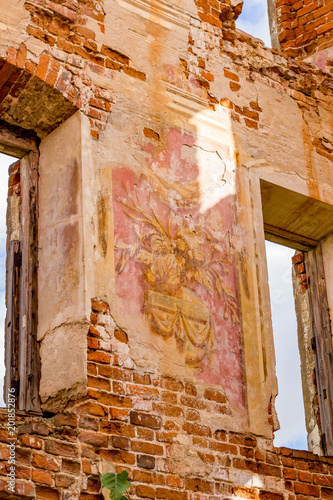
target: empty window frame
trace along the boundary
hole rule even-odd
[[[298,276],[295,282],[295,272],[292,265],[292,261],[299,260],[299,254],[295,254],[295,250],[266,240],[266,253],[268,272],[273,333],[276,364],[276,372],[278,384],[278,395],[275,401],[275,406],[280,425],[280,429],[274,434],[274,445],[306,450],[308,446],[307,441],[307,431],[305,425],[305,410],[303,400],[299,347],[297,331],[297,323],[293,288],[303,286],[303,275]],[[302,268],[297,263],[297,269]]]
[[[9,175],[7,205],[7,235],[6,250],[7,254],[6,275],[6,308],[5,331],[5,365],[4,398],[6,403],[9,390],[15,391],[17,408],[21,410],[40,412],[39,387],[39,375],[40,371],[37,338],[37,252],[38,248],[37,227],[38,201],[38,154],[36,145],[34,140],[23,138],[11,130],[0,127],[0,152],[4,152],[18,158],[9,168]]]
[[[329,305],[327,291],[332,298],[331,279],[326,281],[325,274],[332,272],[333,243],[333,207],[327,204],[268,182],[260,180],[265,235],[266,239],[299,250],[299,258],[294,259],[294,268],[295,278],[300,284],[295,293],[299,343],[307,347],[300,350],[303,391],[309,449],[317,453],[333,454],[333,420],[332,333],[329,315]],[[309,313],[309,325],[306,324],[302,310],[305,306]],[[311,366],[315,367],[313,375],[308,371]]]

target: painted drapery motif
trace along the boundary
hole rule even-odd
[[[224,317],[234,322],[238,321],[236,297],[224,281],[224,276],[229,274],[229,267],[232,262],[232,254],[226,244],[216,240],[209,228],[196,225],[191,226],[183,220],[178,223],[176,214],[171,210],[164,225],[149,200],[149,205],[146,209],[141,202],[137,190],[132,197],[124,184],[125,198],[117,198],[125,213],[133,222],[138,241],[133,244],[118,243],[117,248],[119,253],[116,268],[119,273],[124,270],[129,259],[133,259],[144,265],[144,278],[151,286],[145,294],[145,312],[149,319],[151,330],[165,338],[175,336],[179,350],[184,353],[186,365],[198,365],[206,357],[212,357],[216,348],[215,332],[209,308],[192,289],[195,283],[202,286],[210,293],[216,292],[221,300],[224,311]],[[144,227],[142,233],[140,227]]]
[[[132,166],[115,165],[112,172],[113,214],[115,242],[115,281],[118,313],[124,328],[128,327],[140,362],[140,349],[152,365],[151,370],[162,368],[170,375],[190,377],[208,384],[222,386],[233,409],[245,413],[241,333],[233,236],[233,212],[234,202],[233,179],[234,160],[230,158],[228,148],[206,140],[199,143],[195,137],[175,129],[168,129],[160,141],[145,140],[134,150],[129,151],[130,157],[135,160]]]

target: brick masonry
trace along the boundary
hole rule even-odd
[[[45,418],[17,414],[16,489],[19,498],[35,498],[49,500],[102,500],[99,463],[104,459],[110,470],[127,470],[132,481],[130,499],[209,500],[236,498],[267,500],[333,499],[333,457],[317,457],[309,452],[273,447],[271,441],[252,434],[243,434],[214,428],[211,424],[214,416],[228,411],[228,404],[224,394],[216,390],[206,390],[202,393],[201,389],[186,381],[156,376],[137,370],[129,355],[127,334],[116,329],[112,337],[106,334],[105,325],[112,321],[107,303],[93,299],[91,323],[88,334],[88,392],[86,397],[70,406],[62,413]],[[1,409],[0,453],[0,498],[6,498],[9,449],[6,411]],[[185,468],[189,458],[199,464],[196,469]]]
[[[128,470],[133,483],[130,499],[151,498],[177,500],[213,500],[231,498],[263,500],[333,499],[333,459],[284,448],[274,449],[271,440],[251,434],[242,434],[217,428],[211,423],[231,411],[224,392],[187,381],[165,377],[138,369],[130,356],[127,334],[116,327],[111,337],[104,326],[113,322],[107,302],[93,299],[88,341],[88,387],[86,397],[68,406],[62,414],[38,416],[17,414],[17,494],[19,498],[36,498],[48,500],[100,500],[100,463],[108,463],[110,469]],[[251,98],[240,98],[247,82],[257,82],[291,97],[303,113],[317,111],[317,101],[330,102],[332,91],[329,75],[307,64],[287,58],[287,54],[306,55],[330,42],[330,13],[304,7],[302,2],[277,2],[281,31],[280,42],[284,53],[265,50],[257,40],[234,30],[234,22],[240,10],[240,3],[197,0],[198,18],[191,17],[186,57],[181,60],[181,77],[168,75],[168,82],[208,100],[212,110],[222,108],[236,127],[243,127],[247,133],[260,133],[265,126],[259,97],[253,92]],[[91,74],[111,80],[117,73],[144,86],[155,78],[142,70],[140,61],[131,61],[127,53],[98,42],[97,34],[105,31],[103,2],[90,0],[55,2],[42,0],[25,2],[25,7],[30,16],[27,31],[31,39],[46,44],[39,57],[29,51],[23,42],[19,47],[9,47],[6,60],[0,60],[1,103],[0,118],[11,123],[13,106],[28,94],[39,100],[39,92],[54,105],[43,108],[43,115],[33,114],[34,122],[19,122],[24,128],[37,130],[41,139],[79,108],[89,118],[92,138],[97,139],[105,129],[116,99],[112,92],[91,81]],[[9,498],[7,484],[9,447],[5,411],[1,409],[0,454],[0,497]],[[314,127],[308,139],[309,147],[324,161],[333,160],[332,143],[322,129]],[[218,97],[210,56],[214,51],[224,55],[223,77],[231,93]],[[9,192],[19,194],[19,173],[14,166],[10,172]],[[164,136],[148,125],[142,130],[145,138],[160,142]],[[303,281],[302,260],[295,263]]]
[[[278,37],[282,50],[292,56],[307,56],[324,49],[332,46],[333,34],[333,2],[330,0],[326,1],[322,0],[315,1],[299,0],[276,0]]]

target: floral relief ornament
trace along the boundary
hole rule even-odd
[[[190,228],[186,220],[176,223],[177,215],[171,210],[164,226],[154,209],[149,198],[149,210],[145,209],[140,201],[136,189],[133,197],[124,186],[127,196],[126,202],[117,197],[127,217],[134,221],[134,228],[138,241],[133,244],[117,243],[116,250],[120,253],[116,265],[116,270],[121,274],[130,258],[146,266],[142,277],[151,285],[145,295],[145,313],[148,318],[151,330],[165,338],[175,337],[180,352],[184,353],[186,365],[198,366],[206,356],[212,359],[216,346],[215,333],[209,308],[192,289],[195,283],[200,285],[212,294],[216,291],[224,305],[224,319],[239,323],[236,297],[224,282],[223,277],[229,274],[229,267],[232,263],[232,250],[228,248],[224,249],[220,242],[213,236],[210,230],[199,226]]]

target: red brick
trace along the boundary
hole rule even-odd
[[[78,475],[80,472],[80,462],[74,461],[75,460],[65,459],[66,458],[62,459],[62,472],[69,473],[69,474]]]
[[[258,490],[254,488],[240,487],[234,487],[233,490],[233,495],[237,497],[238,498],[243,498],[249,500],[257,500],[258,498]]]
[[[67,444],[67,443],[50,440],[49,439],[46,443],[45,449],[48,453],[56,455],[61,455],[65,456],[74,457],[78,455],[78,451],[76,445],[72,444]]]
[[[122,420],[120,421],[125,421],[129,420],[129,411],[124,409],[116,408],[110,408],[110,413],[111,419]]]
[[[154,399],[158,399],[159,395],[159,390],[155,388],[144,385],[128,384],[126,385],[127,393],[131,395],[136,395],[141,397],[144,399],[150,399],[148,400]]]
[[[107,413],[107,409],[103,408],[101,405],[96,403],[91,402],[80,406],[77,410],[78,414],[85,414],[99,416],[105,416]]]
[[[119,449],[107,450],[102,449],[98,451],[99,455],[114,463],[119,463],[129,465],[134,465],[135,463],[135,456],[134,454],[124,450]]]
[[[160,397],[161,401],[166,402],[173,404],[177,404],[178,400],[178,394],[170,391],[162,391],[160,395]]]
[[[114,335],[117,341],[124,343],[128,343],[128,337],[126,333],[124,331],[116,329],[114,332]],[[108,103],[104,103],[104,109],[107,109],[105,110],[110,111],[110,109]],[[150,378],[148,374],[146,377],[148,377]],[[137,383],[141,383],[143,382],[139,382]],[[135,379],[134,382],[136,382]]]
[[[109,308],[108,304],[104,301],[96,298],[91,300],[91,306],[93,311],[96,312],[103,313],[107,313],[109,312]]]
[[[235,82],[239,82],[239,78],[237,74],[234,73],[227,69],[224,69],[224,76],[229,79],[233,80]]]
[[[106,46],[102,46],[101,50],[101,54],[102,54],[108,57],[117,61],[122,64],[128,64],[130,60],[129,61],[129,57],[125,56],[125,55],[118,52]]]
[[[212,450],[217,451],[223,453],[230,453],[234,455],[237,455],[237,446],[231,444],[220,442],[215,442],[213,441],[209,443],[209,448]]]
[[[137,485],[136,488],[136,495],[140,497],[147,498],[155,499],[155,489],[152,487],[144,485]]]
[[[135,411],[131,411],[130,414],[130,420],[132,424],[151,428],[156,429],[160,429],[162,424],[161,418],[158,416],[153,415],[145,413],[143,413]]]
[[[96,418],[88,415],[82,415],[79,421],[79,427],[81,428],[97,431],[99,430],[99,419]]]
[[[285,479],[296,480],[297,478],[297,473],[295,469],[283,468],[283,476]]]
[[[20,479],[24,479],[29,480],[31,477],[31,468],[29,467],[22,466],[18,465],[17,464],[15,468],[16,478]],[[7,468],[9,465],[8,463]]]
[[[87,367],[88,374],[93,375],[97,375],[97,366],[93,363],[89,363],[88,362]]]
[[[142,453],[154,455],[163,455],[164,451],[163,446],[147,442],[141,441],[136,441],[132,440],[132,451]]]
[[[47,72],[49,63],[50,61],[50,57],[46,54],[42,54],[39,59],[39,62],[36,71],[35,76],[41,79],[42,80],[44,80]]]
[[[9,448],[8,448],[4,446],[0,446],[0,460],[8,460],[10,453]]]
[[[153,411],[160,414],[161,415],[169,417],[182,417],[184,416],[184,412],[182,408],[183,407],[178,406],[160,403],[153,403]]]
[[[298,473],[298,477],[299,481],[308,483],[312,483],[312,474],[310,472],[304,471],[299,471]]]
[[[64,474],[60,474],[55,476],[55,486],[58,487],[65,488],[69,488],[75,481],[75,477]]]
[[[130,398],[115,394],[110,393],[103,391],[92,389],[88,389],[88,396],[96,399],[100,403],[107,406],[112,406],[126,408],[132,408],[132,403]]]
[[[185,392],[186,394],[191,396],[195,396],[197,395],[197,391],[194,385],[189,383],[185,383]]]
[[[255,121],[251,120],[247,118],[244,118],[245,123],[247,127],[254,129],[258,129],[258,123]]]
[[[200,410],[204,410],[207,409],[208,405],[207,402],[201,400],[195,397],[187,396],[181,396],[180,402],[184,405],[196,409]]]
[[[101,432],[104,432],[108,434],[113,434],[132,438],[135,437],[135,428],[131,425],[127,424],[123,422],[117,421],[101,420],[100,424],[100,428]]]
[[[21,440],[23,445],[29,447],[37,449],[42,449],[43,445],[43,440],[35,436],[31,436],[27,434],[25,434],[21,436]]]
[[[160,499],[175,500],[187,500],[188,496],[187,492],[178,492],[170,489],[162,488],[157,488],[156,491],[156,498]]]
[[[259,463],[258,466],[258,473],[261,474],[270,476],[281,477],[281,468],[267,464],[261,463]]]
[[[200,421],[201,419],[200,413],[196,410],[190,409],[186,411],[186,420],[195,421]]]
[[[212,433],[210,428],[207,426],[191,422],[187,422],[182,425],[183,430],[189,434],[193,434],[198,436],[207,437],[211,437]]]
[[[323,487],[321,490],[321,498],[327,500],[332,500],[333,496],[333,488],[329,488]]]
[[[185,488],[188,490],[193,491],[197,491],[203,493],[210,494],[214,493],[214,483],[212,482],[207,481],[200,478],[190,478],[185,480]]]
[[[97,363],[99,363],[110,364],[111,358],[110,354],[100,351],[90,351],[87,356],[88,360],[89,361],[93,361]]]
[[[149,374],[144,374],[134,373],[133,376],[133,381],[135,384],[150,385],[151,383],[151,378]]]
[[[314,484],[316,484],[324,486],[329,486],[333,487],[333,476],[331,475],[322,475],[314,474],[313,476],[313,480]]]
[[[53,422],[54,426],[59,427],[65,426],[76,427],[77,425],[77,416],[74,414],[59,414],[54,417]]]
[[[35,485],[21,480],[16,480],[15,488],[15,492],[20,495],[24,498],[26,497],[31,498],[31,497],[36,498],[35,489]],[[1,488],[0,486],[0,490],[1,492]]]
[[[44,470],[34,469],[32,472],[32,480],[37,483],[40,483],[45,484],[49,486],[51,486],[52,482],[52,477],[51,473]]]
[[[239,84],[232,81],[230,83],[229,81],[229,86],[232,91],[239,91],[241,87]]]
[[[212,400],[219,403],[227,403],[227,399],[226,397],[222,392],[215,389],[206,389],[204,394],[204,398],[210,400]]]
[[[88,376],[88,387],[102,389],[100,390],[109,391],[111,390],[111,386],[110,381],[102,378]]]
[[[259,492],[259,496],[260,500],[284,500],[284,498],[285,498],[283,494],[270,492],[268,491],[260,490]]]
[[[128,450],[130,449],[130,445],[131,443],[129,439],[124,437],[118,436],[112,436],[112,446],[116,448],[125,449],[123,450]]]
[[[45,486],[36,485],[36,490],[37,498],[41,500],[60,500],[60,493],[55,489]]]
[[[100,433],[88,431],[82,431],[80,436],[80,440],[85,443],[97,447],[107,447],[108,443],[108,439],[106,435]]]
[[[296,482],[294,484],[295,493],[298,494],[302,494],[317,497],[321,496],[320,495],[320,489],[318,486]]]
[[[292,264],[295,265],[299,263],[304,262],[304,253],[298,253],[292,257]]]
[[[132,381],[132,374],[131,372],[127,370],[109,366],[98,366],[98,374],[104,377],[107,377],[113,379],[124,381],[128,381],[128,382]]]
[[[60,466],[58,462],[52,457],[38,453],[34,453],[33,456],[32,461],[32,465],[35,467],[42,469],[46,469],[52,471],[58,471],[60,470]]]

